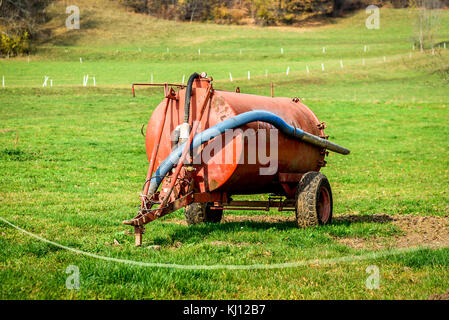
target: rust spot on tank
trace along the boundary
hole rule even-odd
[[[214,98],[212,103],[212,107],[215,111],[219,111],[222,106],[225,105],[225,101],[223,97],[219,97],[219,96]]]
[[[209,183],[209,190],[213,190],[217,188],[219,185],[219,183],[215,180],[211,180]]]
[[[222,121],[228,118],[230,113],[230,109],[226,103],[225,99],[222,97],[216,97],[213,101],[212,106],[213,110],[218,116],[218,118]]]

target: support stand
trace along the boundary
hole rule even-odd
[[[135,246],[141,246],[142,244],[142,236],[145,231],[145,230],[144,226],[136,226],[134,227],[135,241]]]

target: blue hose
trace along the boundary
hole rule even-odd
[[[270,112],[264,111],[249,111],[228,119],[195,135],[192,144],[191,149],[196,148],[228,130],[233,129],[252,122],[259,121],[271,124],[287,136],[298,139],[317,146],[326,148],[332,151],[344,154],[349,154],[349,150],[323,139],[287,124],[282,118]],[[183,143],[174,150],[162,163],[151,178],[148,192],[151,194],[155,192],[166,175],[178,162],[187,143]]]

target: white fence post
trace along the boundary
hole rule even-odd
[[[44,81],[42,85],[42,87],[47,87],[47,82],[49,78],[46,76],[44,76]]]

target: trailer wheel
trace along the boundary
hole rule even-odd
[[[299,228],[305,228],[320,225],[330,224],[332,220],[333,202],[331,188],[328,179],[322,173],[316,172],[307,172],[301,179],[298,185],[295,198],[296,198],[296,218]]]
[[[184,210],[187,224],[190,225],[200,224],[205,222],[218,223],[221,221],[223,213],[223,209],[211,209],[207,203],[193,203],[193,204],[186,206]]]

